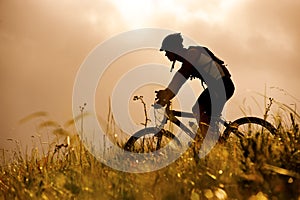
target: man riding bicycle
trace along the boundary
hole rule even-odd
[[[174,67],[176,60],[182,63],[180,69],[176,72],[168,86],[165,90],[158,91],[156,95],[158,103],[163,106],[170,100],[175,97],[181,87],[187,79],[199,78],[201,80],[202,84],[205,83],[206,87],[199,97],[192,109],[199,126],[199,128],[202,138],[205,137],[210,123],[213,115],[219,116],[220,115],[227,100],[231,98],[235,90],[234,85],[231,79],[231,76],[223,61],[216,57],[208,48],[199,46],[191,46],[185,49],[182,43],[183,39],[180,33],[175,33],[167,36],[163,39],[160,51],[165,51],[165,55],[172,63],[171,72]]]

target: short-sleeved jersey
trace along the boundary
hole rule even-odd
[[[181,67],[178,71],[180,73],[187,79],[190,78],[198,78],[202,80],[203,82],[207,83],[209,82],[218,80],[226,76],[230,77],[230,73],[229,72],[224,64],[224,62],[219,59],[211,52],[207,48],[199,46],[192,46],[187,49],[186,53],[183,57],[186,62],[183,62],[182,66]]]

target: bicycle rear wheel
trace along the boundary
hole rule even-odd
[[[129,140],[125,143],[124,148],[125,150],[133,152],[152,152],[164,147],[168,144],[173,147],[176,148],[181,146],[180,142],[176,136],[172,133],[169,131],[163,129],[159,130],[158,128],[154,127],[148,127],[150,128],[145,128],[137,132],[129,138]]]
[[[230,136],[234,137],[235,136],[239,138],[240,139],[244,137],[247,137],[252,136],[257,134],[266,135],[275,135],[277,130],[276,129],[272,124],[267,121],[260,118],[254,117],[244,117],[238,119],[231,123],[230,124],[224,131],[223,136],[222,134],[222,139],[227,140]]]

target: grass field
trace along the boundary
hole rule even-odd
[[[193,158],[191,150],[186,151],[177,161],[164,168],[157,171],[146,173],[127,173],[111,169],[94,158],[84,147],[76,134],[66,136],[67,140],[52,144],[46,152],[42,152],[39,148],[34,148],[25,153],[18,149],[18,141],[14,151],[9,156],[2,150],[0,173],[0,199],[7,199],[117,199],[144,199],[148,200],[187,199],[195,200],[210,199],[257,199],[261,200],[268,199],[300,199],[300,134],[298,124],[291,113],[290,120],[282,125],[281,121],[277,122],[279,129],[278,135],[274,137],[264,137],[258,134],[250,138],[245,138],[242,146],[229,142],[217,144],[209,154],[197,164]],[[114,153],[107,151],[108,156]],[[130,166],[135,167],[134,162]]]

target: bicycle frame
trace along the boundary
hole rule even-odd
[[[166,117],[166,121],[165,122],[166,124],[168,119],[170,121],[179,127],[181,129],[188,135],[192,138],[196,137],[195,136],[195,132],[194,134],[185,124],[180,121],[177,117],[190,118],[195,118],[194,114],[193,113],[185,112],[181,111],[173,110],[170,109],[171,103],[172,102],[168,102],[166,108],[165,113]],[[220,123],[224,125],[226,127],[230,126],[230,122],[228,122],[223,119],[219,117],[218,118],[218,123]]]

